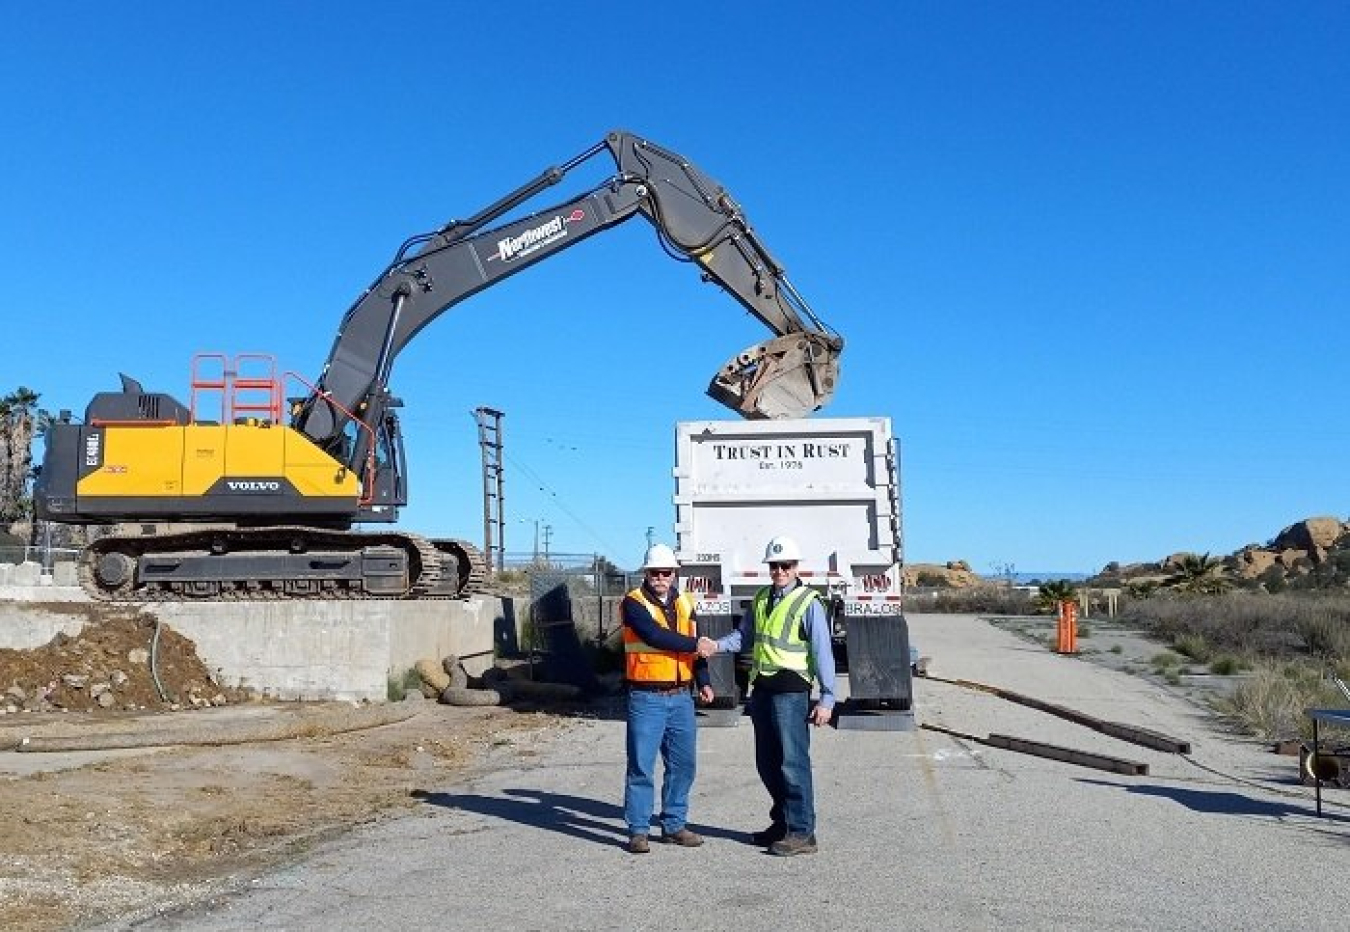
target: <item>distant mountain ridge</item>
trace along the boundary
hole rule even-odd
[[[1058,580],[1067,580],[1073,582],[1083,581],[1090,578],[1092,574],[1080,572],[1052,571],[1040,571],[1036,572],[1015,572],[1010,575],[1015,585],[1023,585]],[[1007,578],[1007,574],[987,577],[993,579],[1002,579]]]

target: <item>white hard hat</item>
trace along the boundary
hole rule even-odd
[[[679,564],[672,549],[668,546],[663,544],[654,544],[647,550],[642,568],[643,570],[654,569],[679,569]]]
[[[764,562],[801,561],[801,552],[794,538],[786,536],[779,536],[770,540],[766,547]]]

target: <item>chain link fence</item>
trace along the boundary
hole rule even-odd
[[[617,614],[622,597],[641,582],[642,573],[619,570],[599,555],[590,554],[504,555],[504,569],[494,575],[495,588],[513,594],[527,603],[520,627],[519,653],[542,665],[544,677],[550,681],[571,683],[591,692],[596,688],[595,673],[606,672],[611,647],[605,647],[620,625]]]
[[[602,643],[619,624],[617,618],[618,606],[624,595],[642,581],[642,573],[619,570],[602,557],[592,554],[552,554],[545,556],[507,553],[504,559],[504,570],[494,575],[497,587],[528,596],[527,634],[529,622],[557,623],[565,620],[575,625],[578,636],[583,642]]]
[[[32,546],[0,546],[0,564],[17,565],[27,563],[36,563],[40,565],[44,573],[50,572],[55,565],[62,563],[77,563],[81,550],[70,548]]]

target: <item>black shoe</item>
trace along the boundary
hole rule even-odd
[[[769,853],[778,856],[790,856],[814,853],[818,850],[814,834],[808,835],[788,835],[783,840],[776,842],[769,847]]]
[[[784,839],[788,833],[785,825],[775,824],[762,831],[753,833],[752,838],[753,843],[757,846],[766,847]]]

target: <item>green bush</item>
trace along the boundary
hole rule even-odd
[[[1174,639],[1172,646],[1173,650],[1200,663],[1207,662],[1213,654],[1213,650],[1202,635],[1194,634],[1183,634]]]
[[[1151,659],[1151,663],[1155,671],[1159,673],[1163,673],[1173,668],[1178,667],[1181,663],[1181,657],[1178,655],[1169,651],[1165,651],[1154,655]]]
[[[402,701],[411,692],[420,692],[422,683],[421,678],[415,669],[409,668],[400,676],[391,674],[387,679],[387,689],[386,694],[388,701],[395,702]]]

